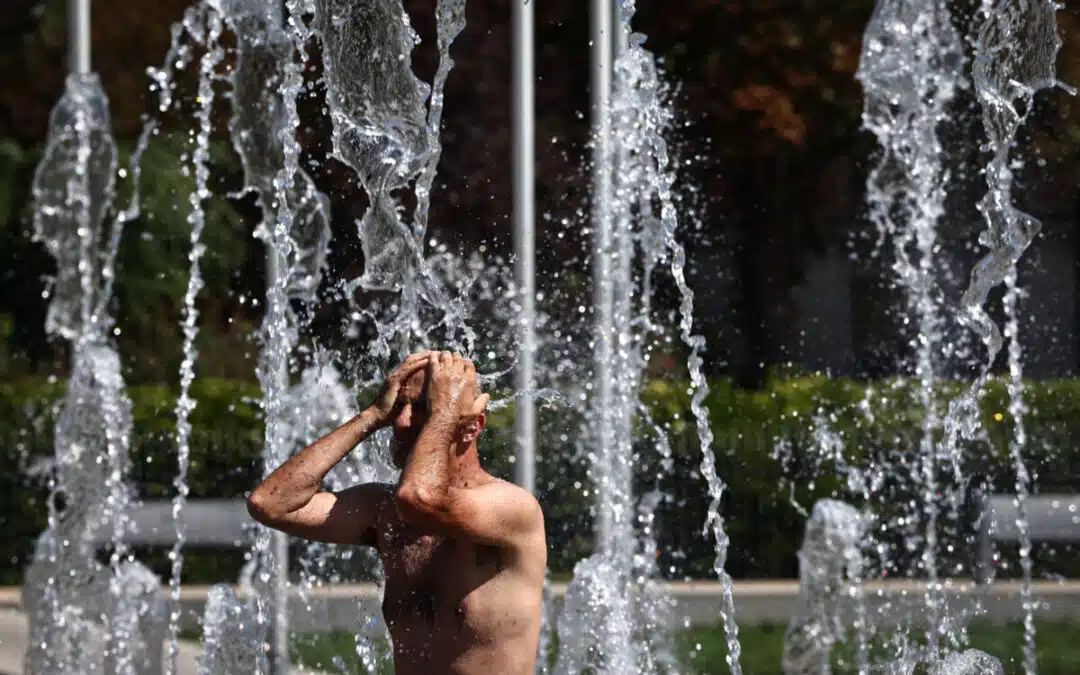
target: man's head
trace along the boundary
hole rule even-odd
[[[398,394],[396,408],[391,421],[393,433],[392,452],[394,465],[402,469],[431,414],[427,389],[428,368],[422,368],[407,379]],[[454,442],[458,453],[463,453],[474,445],[477,437],[486,425],[486,412],[480,413],[461,424],[456,433]],[[480,397],[482,392],[478,382],[473,386],[473,397]]]

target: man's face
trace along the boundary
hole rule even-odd
[[[398,408],[392,420],[393,440],[391,447],[393,462],[398,469],[403,469],[408,456],[415,444],[422,429],[428,418],[426,387],[426,369],[412,375],[398,394]]]
[[[393,438],[391,444],[391,454],[394,465],[399,469],[403,469],[410,453],[414,447],[423,428],[430,416],[426,388],[427,373],[425,368],[413,374],[399,392],[397,400],[397,409],[392,419]],[[482,430],[486,422],[486,416],[481,414],[478,427]],[[479,396],[482,390],[477,383],[474,390],[474,395]]]

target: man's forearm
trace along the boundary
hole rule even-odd
[[[252,495],[252,500],[257,501],[268,511],[279,513],[290,513],[304,507],[318,491],[327,473],[381,425],[377,413],[370,407],[334,431],[315,442],[288,460],[268,476]]]
[[[403,470],[398,490],[399,497],[409,501],[436,502],[445,498],[449,490],[449,459],[456,425],[447,416],[436,414],[425,426],[421,432]]]

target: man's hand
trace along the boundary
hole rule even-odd
[[[477,395],[478,390],[476,369],[472,361],[448,352],[431,353],[427,365],[428,369],[427,382],[427,395],[432,416],[438,416],[456,428],[477,417],[483,412],[490,397],[485,394]]]
[[[401,389],[409,379],[413,375],[429,365],[429,361],[433,353],[425,351],[412,354],[396,369],[388,376],[382,392],[372,406],[372,410],[376,413],[377,424],[381,427],[388,425],[396,412],[398,405],[398,397]]]

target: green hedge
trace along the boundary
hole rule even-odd
[[[765,391],[747,392],[717,380],[707,403],[714,433],[718,472],[728,485],[721,505],[731,543],[727,569],[737,578],[794,577],[805,518],[799,511],[826,495],[851,499],[835,461],[817,456],[813,417],[820,417],[847,439],[846,461],[865,464],[873,456],[883,469],[873,497],[874,510],[887,514],[923,497],[901,479],[917,469],[915,461],[922,415],[911,388],[902,382],[879,382],[871,392],[856,382],[820,378],[799,378],[773,381]],[[666,495],[659,506],[657,524],[662,570],[666,576],[710,578],[714,545],[702,532],[708,501],[699,466],[701,457],[684,384],[654,380],[645,391],[653,419],[641,424],[634,450],[639,492],[657,488]],[[0,584],[18,583],[33,542],[45,525],[45,486],[26,475],[34,461],[52,455],[50,407],[62,392],[62,384],[21,381],[0,385],[0,418],[8,432],[5,451],[0,454],[0,522],[8,538],[7,555],[0,562]],[[190,477],[191,497],[239,497],[254,485],[260,473],[261,426],[257,387],[248,382],[196,380]],[[546,511],[553,575],[564,578],[591,547],[590,484],[578,442],[588,425],[574,410],[541,409],[537,490]],[[1043,492],[1080,490],[1080,455],[1072,449],[1080,434],[1080,382],[1030,382],[1027,397],[1028,464]],[[1011,427],[1002,386],[994,384],[982,402],[982,416],[987,438],[965,443],[963,469],[968,482],[954,486],[943,471],[942,485],[965,498],[955,520],[943,515],[943,533],[961,543],[944,562],[965,565],[970,556],[964,541],[971,518],[969,497],[977,489],[1009,492],[1015,479],[1008,449]],[[164,387],[134,387],[129,391],[134,403],[133,478],[143,498],[171,497],[176,463],[172,393]],[[512,476],[511,413],[494,413],[482,451],[490,470],[499,475]],[[185,582],[211,582],[234,577],[243,559],[236,553],[191,552],[185,565]],[[1039,550],[1040,574],[1070,574],[1078,571],[1066,551]],[[907,568],[921,549],[905,552],[904,541],[919,533],[893,532],[894,567]],[[659,461],[653,425],[667,429],[673,461]],[[154,567],[163,572],[168,568],[162,551],[147,553]],[[943,402],[960,391],[960,384],[949,384],[940,391]],[[873,420],[862,410],[867,399]]]

